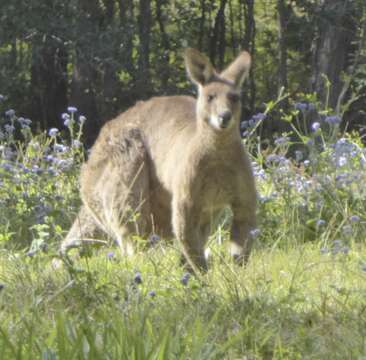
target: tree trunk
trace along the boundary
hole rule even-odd
[[[133,55],[132,57],[133,49],[133,45],[134,23],[133,21],[134,17],[133,4],[133,0],[119,0],[119,12],[121,27],[123,30],[123,51],[121,55],[124,60],[123,62],[127,71],[131,77],[133,82],[135,76],[135,68],[133,62]]]
[[[230,33],[232,54],[233,58],[236,54],[237,52],[237,47],[235,34],[234,30],[235,26],[235,19],[233,9],[232,2],[233,1],[229,0],[229,5],[230,23]]]
[[[87,120],[84,127],[84,140],[87,146],[92,145],[97,136],[102,125],[101,117],[98,110],[96,88],[97,90],[97,72],[94,57],[94,48],[90,47],[90,39],[85,36],[79,37],[79,41],[75,45],[75,55],[71,85],[70,104],[77,107],[80,113],[86,116]],[[100,27],[103,24],[104,16],[99,5],[99,0],[79,0],[79,5],[81,9],[80,16],[78,20],[79,25],[83,30],[85,34],[92,34],[97,37],[99,33]]]
[[[249,108],[248,112],[252,113],[254,111],[256,98],[256,87],[254,75],[255,57],[255,39],[256,29],[254,15],[254,0],[240,0],[240,4],[243,11],[240,12],[240,14],[244,13],[244,23],[245,21],[244,32],[241,42],[242,49],[249,51],[252,57],[252,63],[251,70],[249,76],[249,92],[245,96],[244,100],[244,104]]]
[[[227,0],[223,1],[222,11],[219,17],[220,31],[219,31],[218,52],[218,65],[219,69],[222,69],[224,65],[225,56],[226,48],[226,23],[225,12],[225,8],[227,1],[225,1]]]
[[[88,147],[93,144],[97,136],[102,125],[102,123],[97,106],[95,85],[97,76],[96,72],[84,57],[84,53],[77,52],[72,76],[70,100],[70,104],[77,107],[80,114],[86,115],[87,120],[84,126],[84,142]]]
[[[289,19],[290,11],[289,5],[287,5],[285,0],[277,0],[278,22],[279,61],[278,72],[278,87],[279,91],[282,87],[286,88],[288,87],[287,78],[287,27]]]
[[[151,88],[150,65],[150,44],[151,22],[151,0],[139,0],[139,10],[140,10],[138,18],[139,38],[140,43],[139,48],[138,60],[139,70],[138,86],[138,90],[142,97],[149,97]]]
[[[242,44],[243,48],[251,52],[253,52],[255,40],[255,30],[254,7],[254,0],[240,0],[242,8],[244,9],[244,22],[245,20],[244,34]]]
[[[225,45],[225,9],[227,0],[220,0],[220,6],[215,18],[214,27],[212,30],[210,42],[210,58],[213,64],[216,65],[216,59],[218,54],[219,58],[218,67],[222,68],[224,60]]]
[[[109,119],[115,116],[119,108],[117,101],[120,85],[117,75],[117,72],[119,68],[119,43],[112,40],[108,47],[108,52],[109,56],[103,61],[102,66],[103,75],[102,82],[102,88],[103,100],[100,106],[100,112],[104,120],[105,119]],[[115,21],[115,0],[104,0],[104,8],[105,6],[103,25],[100,31],[107,33],[112,30],[114,34],[117,33],[117,27]]]
[[[63,43],[55,39],[48,35],[44,35],[41,41],[33,43],[31,73],[31,88],[33,91],[31,109],[30,114],[34,122],[39,124],[39,127],[45,129],[52,127],[60,128],[62,124],[61,119],[61,113],[65,111],[67,104],[67,53]]]
[[[314,65],[312,81],[312,89],[317,92],[319,99],[327,106],[333,108],[337,105],[337,101],[342,89],[343,83],[340,75],[345,69],[347,65],[347,56],[350,51],[350,47],[355,36],[354,25],[352,21],[353,3],[348,0],[324,0],[319,10],[317,27],[318,31],[318,37],[314,51]],[[326,79],[328,79],[330,84],[330,88],[328,92]]]
[[[115,12],[115,1],[113,0],[105,0],[103,1],[105,8],[105,15],[106,25],[108,25],[110,21],[113,21],[113,19]]]
[[[198,46],[199,50],[203,50],[204,35],[205,31],[206,12],[206,2],[205,0],[201,0],[200,5],[201,3],[201,7],[200,26],[199,35]]]
[[[170,43],[168,34],[166,33],[162,10],[163,0],[156,0],[156,17],[159,27],[161,35],[161,39],[160,58],[161,60],[158,65],[158,71],[161,83],[162,88],[164,95],[166,92],[168,87],[168,83],[170,75],[169,68],[169,63]]]

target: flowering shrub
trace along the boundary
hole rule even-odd
[[[78,205],[77,180],[78,169],[83,157],[83,149],[81,141],[82,127],[85,120],[81,115],[77,122],[74,108],[70,108],[68,113],[61,115],[69,120],[63,132],[55,128],[50,129],[47,133],[34,135],[31,130],[32,120],[17,116],[14,110],[6,110],[0,122],[0,243],[6,243],[16,247],[27,247],[32,244],[31,252],[48,243],[53,239],[62,237],[64,229],[68,227]],[[68,130],[70,140],[65,139]]]
[[[362,239],[362,233],[365,229],[365,208],[366,190],[363,185],[366,181],[365,162],[366,151],[358,133],[341,134],[339,128],[341,121],[340,115],[332,115],[330,110],[317,111],[319,104],[309,102],[310,96],[307,101],[295,103],[289,114],[283,115],[283,119],[290,124],[291,131],[274,138],[273,145],[257,155],[253,162],[253,167],[256,178],[259,195],[259,218],[261,230],[261,242],[265,242],[283,244],[297,244],[310,240],[318,240],[321,247],[331,246],[332,242],[341,239],[346,244]],[[268,105],[267,110],[254,116],[241,127],[247,129],[260,127],[262,121],[267,121]],[[248,146],[253,149],[258,146],[254,137],[245,139]],[[244,137],[249,134],[246,130]]]
[[[328,111],[318,111],[319,105],[309,101],[309,96],[305,101],[294,103],[290,113],[282,116],[291,124],[292,131],[275,136],[272,145],[259,152],[253,160],[253,168],[258,187],[260,231],[256,230],[255,237],[262,244],[275,242],[279,244],[300,243],[311,240],[317,240],[323,249],[329,247],[335,239],[349,245],[352,241],[361,239],[361,233],[365,226],[364,216],[365,210],[364,202],[366,195],[365,150],[358,134],[339,135],[340,117]],[[81,136],[85,117],[77,114],[76,107],[70,107],[61,116],[65,129],[50,128],[46,133],[35,135],[31,132],[32,120],[17,116],[14,110],[6,110],[1,120],[0,133],[0,207],[2,215],[0,221],[0,243],[30,248],[30,254],[63,237],[69,226],[79,205],[77,178],[80,164],[84,158]],[[268,115],[276,103],[268,104],[266,111],[254,115],[240,126],[249,148],[253,148],[255,131],[265,121],[269,121]]]

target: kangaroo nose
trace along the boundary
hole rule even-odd
[[[225,128],[227,127],[229,122],[231,119],[232,115],[231,111],[226,111],[220,114],[221,123],[221,127],[223,128]]]

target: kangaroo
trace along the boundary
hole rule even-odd
[[[251,60],[250,55],[244,51],[222,72],[217,72],[207,57],[194,49],[188,48],[184,54],[185,66],[189,77],[198,89],[197,99],[187,96],[154,97],[147,101],[142,101],[104,125],[91,151],[88,161],[82,166],[80,179],[82,207],[69,233],[61,245],[62,252],[82,243],[100,230],[114,238],[123,252],[129,254],[133,252],[132,238],[135,233],[144,236],[154,233],[166,238],[175,237],[182,248],[182,262],[191,270],[207,270],[207,265],[204,253],[212,222],[218,217],[223,208],[230,207],[233,213],[230,246],[230,253],[240,263],[245,263],[250,253],[252,242],[251,231],[256,225],[256,189],[250,161],[241,140],[239,128],[241,109],[240,88],[249,71]]]

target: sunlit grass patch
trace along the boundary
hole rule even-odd
[[[72,270],[65,268],[54,271],[50,259],[43,255],[30,259],[22,257],[15,258],[4,251],[1,256],[0,278],[5,287],[0,292],[2,307],[0,344],[10,360],[13,347],[24,354],[30,349],[38,356],[47,352],[63,359],[72,354],[82,357],[102,359],[107,357],[148,358],[150,351],[157,358],[189,357],[194,358],[233,358],[245,354],[259,358],[303,358],[303,354],[309,354],[309,358],[345,358],[362,354],[365,333],[364,300],[366,292],[365,273],[361,263],[366,250],[351,251],[347,254],[322,254],[317,246],[309,245],[285,250],[276,249],[269,253],[266,249],[256,249],[246,269],[238,267],[229,260],[221,247],[214,251],[210,272],[200,279],[192,277],[185,283],[181,281],[185,273],[177,264],[177,251],[165,246],[138,253],[131,258],[111,257],[108,250],[104,249],[91,257],[78,260]]]

